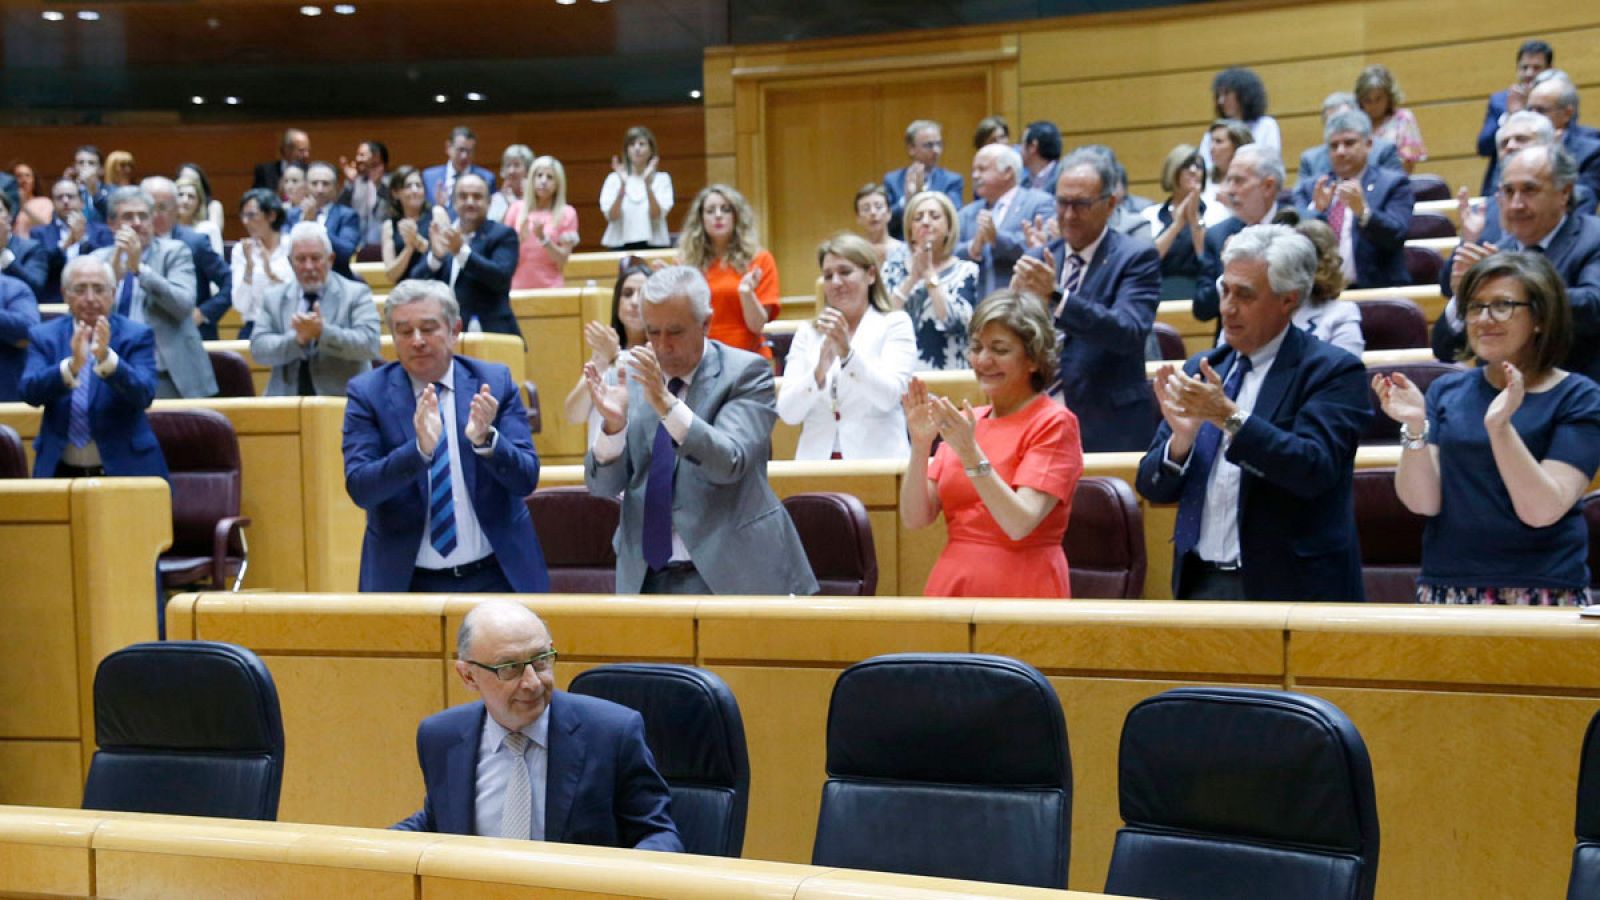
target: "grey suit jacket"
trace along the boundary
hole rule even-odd
[[[318,303],[323,322],[322,335],[310,344],[301,346],[290,323],[303,301],[299,282],[290,280],[269,290],[258,312],[250,342],[251,356],[258,362],[272,366],[266,396],[292,396],[298,394],[299,361],[309,359],[313,385],[318,396],[345,396],[348,380],[371,369],[373,361],[380,358],[380,321],[368,286],[331,272]]]
[[[1002,222],[996,223],[996,239],[974,256],[971,237],[976,231],[978,214],[989,207],[986,201],[976,200],[961,208],[959,215],[959,233],[965,239],[957,246],[954,256],[976,262],[980,268],[979,292],[980,298],[1009,285],[1016,262],[1027,249],[1022,231],[1023,221],[1048,223],[1055,215],[1055,200],[1052,195],[1020,187]]]
[[[771,365],[759,356],[709,340],[684,398],[695,418],[684,442],[678,449],[674,479],[673,522],[704,582],[717,594],[813,594],[819,589],[793,523],[767,482],[771,432],[776,415]],[[626,450],[615,460],[601,466],[591,448],[585,459],[585,481],[591,493],[603,496],[623,495],[621,520],[614,544],[617,557],[617,592],[638,593],[648,570],[642,555],[642,523],[651,451],[659,419],[634,380],[630,379]]]
[[[158,371],[167,372],[183,398],[212,397],[217,391],[215,375],[193,316],[197,297],[195,268],[191,252],[180,240],[154,238],[142,257],[132,306],[133,310],[143,309],[142,320],[153,331]],[[93,255],[111,264],[115,246],[96,249]],[[120,284],[114,295],[114,302],[120,298]]]

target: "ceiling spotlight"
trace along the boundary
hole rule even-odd
[[[338,4],[333,7],[334,14],[347,16],[355,14],[357,8],[352,4]]]
[[[591,0],[591,2],[598,4],[603,4],[609,2],[609,0]]]
[[[577,0],[555,0],[560,5],[573,5],[577,3]]]
[[[437,94],[434,98],[435,102],[439,104],[446,103],[448,99],[447,95],[443,94]]]
[[[470,101],[477,102],[481,101],[485,98],[481,93],[474,91],[465,93],[465,98]]]
[[[194,95],[196,96],[191,97],[191,103],[195,105],[203,105],[206,101],[204,97],[199,95]]]
[[[55,10],[46,10],[41,13],[41,18],[47,21],[56,22],[64,21],[65,17],[63,12]]]
[[[299,12],[304,16],[313,17],[320,16],[322,12],[321,6],[309,5],[304,5],[299,8]]]
[[[102,17],[98,11],[85,9],[76,11],[76,16],[79,20],[86,21],[97,21]]]
[[[701,91],[697,89],[689,91],[689,95],[691,99],[700,99],[702,95]]]
[[[224,103],[231,106],[236,106],[240,104],[240,99],[236,96],[226,96]]]

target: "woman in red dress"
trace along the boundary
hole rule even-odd
[[[708,336],[727,345],[772,358],[763,331],[764,324],[779,315],[780,299],[777,267],[772,255],[758,244],[752,209],[740,193],[728,185],[712,184],[698,193],[686,218],[678,247],[678,262],[703,270],[713,301]]]
[[[991,405],[959,409],[948,398],[930,395],[924,383],[914,378],[903,401],[912,448],[900,499],[900,514],[909,529],[929,526],[943,511],[949,539],[926,584],[924,596],[1070,598],[1067,560],[1062,547],[1075,486],[1084,468],[1077,417],[1043,393],[1057,369],[1056,335],[1047,313],[1037,299],[1004,289],[981,302],[971,319],[969,361]],[[935,435],[944,439],[930,463],[929,456]]]

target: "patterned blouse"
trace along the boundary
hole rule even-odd
[[[1374,130],[1374,137],[1385,138],[1396,145],[1400,158],[1407,163],[1417,163],[1427,159],[1427,153],[1417,121],[1409,109],[1403,108],[1396,108],[1391,116]]]
[[[951,258],[936,275],[946,297],[946,316],[942,322],[933,318],[933,308],[925,285],[919,284],[908,293],[904,309],[913,322],[918,354],[915,370],[968,369],[968,325],[977,302],[979,267],[971,261]],[[885,288],[892,294],[909,276],[909,255],[891,258],[884,265]]]

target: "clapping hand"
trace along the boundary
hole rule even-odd
[[[1199,225],[1199,193],[1191,192],[1180,201],[1178,207],[1173,212],[1173,220],[1189,226]]]
[[[1484,422],[1487,430],[1492,431],[1510,427],[1512,417],[1522,404],[1525,397],[1525,384],[1524,377],[1519,368],[1509,362],[1501,362],[1501,366],[1506,384],[1491,403],[1484,417]]]
[[[980,210],[977,215],[976,231],[972,239],[974,250],[981,247],[994,242],[996,238],[996,231],[992,210]]]
[[[613,155],[611,158],[611,167],[614,174],[621,178],[626,178],[628,174],[628,169],[624,162],[617,156]]]
[[[94,326],[80,320],[74,323],[73,333],[70,342],[72,361],[70,367],[74,375],[79,375],[86,364],[90,354],[90,345],[93,339]]]
[[[592,353],[592,359],[597,368],[602,370],[612,364],[620,352],[620,342],[614,328],[604,323],[592,320],[584,325],[584,338]]]
[[[913,452],[926,456],[931,448],[934,437],[939,434],[939,427],[934,415],[933,403],[925,382],[918,378],[912,376],[906,392],[902,397],[902,405],[912,446]]]
[[[647,345],[634,348],[630,351],[630,374],[639,384],[646,400],[658,416],[665,417],[673,405],[675,398],[668,389],[666,376],[653,349]]]
[[[499,406],[498,401],[487,384],[483,384],[477,393],[473,395],[470,402],[469,417],[464,433],[469,442],[476,447],[481,447],[488,441],[494,426]]]
[[[1031,221],[1024,219],[1022,223],[1022,232],[1026,249],[1036,249],[1044,246],[1049,242],[1048,227],[1043,216],[1037,216]]]
[[[626,426],[629,402],[626,382],[627,374],[625,369],[618,369],[617,383],[613,385],[606,384],[600,371],[592,361],[584,365],[583,376],[589,392],[593,408],[601,417],[603,430],[607,435],[621,432]]]
[[[114,236],[113,268],[118,283],[128,274],[139,274],[142,243],[140,236],[130,226],[122,226]]]
[[[1353,216],[1359,218],[1365,214],[1366,208],[1364,188],[1358,179],[1348,179],[1339,182],[1335,190],[1335,194]]]
[[[291,317],[290,324],[295,333],[297,343],[304,347],[319,338],[323,330],[323,321],[320,315],[320,303],[314,303],[310,312],[302,313],[296,313]]]
[[[756,290],[764,274],[760,266],[753,266],[743,274],[739,282],[738,289],[741,300],[748,303],[754,301]]]
[[[1371,383],[1372,389],[1379,398],[1383,412],[1395,421],[1405,426],[1413,434],[1420,434],[1426,422],[1426,409],[1423,393],[1416,385],[1402,374],[1397,372],[1387,374],[1381,373],[1374,375]]]
[[[1475,243],[1479,240],[1486,225],[1486,214],[1481,204],[1476,205],[1470,202],[1470,191],[1466,186],[1462,186],[1457,193],[1458,214],[1461,240],[1464,243]]]
[[[65,220],[69,232],[68,245],[76,245],[84,239],[87,222],[85,215],[80,211],[75,210],[68,213]]]
[[[927,171],[925,166],[920,162],[913,162],[906,168],[905,185],[905,198],[911,198],[923,190]]]
[[[1312,199],[1313,206],[1317,212],[1325,212],[1330,206],[1334,198],[1336,184],[1330,175],[1320,175],[1313,186]]]
[[[104,364],[109,355],[111,338],[109,317],[101,316],[96,319],[93,329],[93,339],[90,346],[90,351],[94,358],[97,365]]]
[[[1013,271],[1010,287],[1013,291],[1030,295],[1046,303],[1051,296],[1055,285],[1055,272],[1053,259],[1047,252],[1042,259],[1031,256],[1024,256],[1018,259]]]
[[[1484,243],[1462,243],[1456,250],[1452,257],[1450,280],[1450,290],[1453,297],[1458,293],[1461,280],[1473,264],[1499,251],[1496,245]],[[1465,323],[1465,300],[1457,297],[1456,312]]]
[[[439,399],[433,384],[425,386],[417,404],[414,416],[414,427],[417,437],[418,448],[424,457],[432,459],[443,429],[442,419],[439,408]]]
[[[647,184],[651,183],[658,172],[660,160],[658,156],[652,156],[641,175]]]
[[[976,416],[969,401],[963,400],[962,407],[958,409],[949,398],[941,396],[931,396],[932,416],[944,441],[958,457],[964,467],[970,468],[982,462],[982,455],[977,446],[975,436],[975,426]]]

